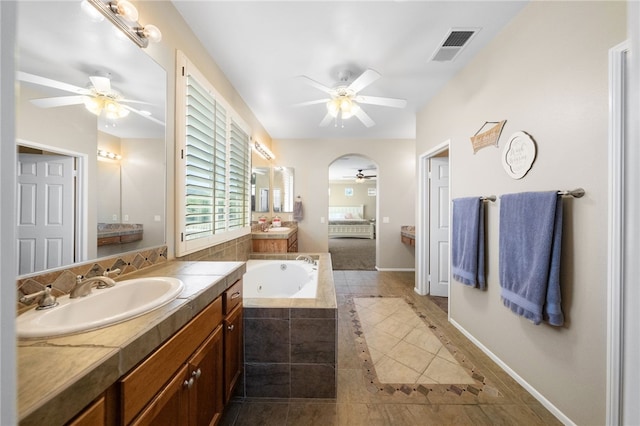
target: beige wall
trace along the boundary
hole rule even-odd
[[[206,77],[209,81],[253,130],[252,138],[257,139],[267,146],[271,146],[271,139],[237,92],[217,65],[193,34],[190,28],[184,21],[171,2],[167,1],[142,1],[136,3],[140,16],[140,22],[150,22],[159,27],[162,32],[162,41],[156,45],[152,43],[144,50],[167,71],[167,123],[166,127],[167,141],[167,198],[166,233],[168,249],[168,256],[171,260],[175,255],[175,212],[176,208],[175,191],[175,121],[172,119],[175,115],[176,51],[181,49],[187,57]]]
[[[361,183],[355,183],[353,180],[347,183],[341,182],[331,182],[329,186],[329,206],[354,206],[363,205],[364,213],[364,219],[376,219],[376,213],[377,197],[368,195],[369,188],[377,191],[377,184],[375,180],[371,180]],[[345,195],[345,188],[351,188],[353,195],[349,196]]]
[[[338,158],[348,154],[359,154],[370,158],[377,166],[378,211],[377,220],[377,267],[383,269],[414,269],[414,250],[400,242],[400,226],[405,225],[415,225],[415,140],[402,140],[273,140],[272,145],[276,157],[276,163],[294,167],[296,176],[295,193],[301,196],[304,207],[304,220],[299,223],[298,243],[300,252],[328,252],[328,228],[327,223],[329,199],[328,193],[329,183],[328,173],[330,164]],[[389,219],[389,223],[383,223],[384,216]]]
[[[572,421],[578,424],[605,424],[606,354],[606,309],[607,203],[608,49],[625,40],[626,6],[623,2],[536,2],[529,4],[518,17],[418,114],[416,153],[421,154],[445,140],[451,139],[451,197],[563,189],[582,187],[587,191],[583,199],[565,199],[563,252],[561,277],[565,326],[558,328],[542,325],[536,326],[512,313],[501,304],[498,274],[498,250],[499,202],[487,204],[487,270],[488,290],[483,292],[452,282],[450,289],[450,317]],[[500,154],[509,135],[520,130],[530,133],[537,143],[538,154],[531,171],[521,180],[513,180],[503,171]],[[498,150],[492,146],[473,154],[469,139],[485,121],[496,121],[507,119]]]

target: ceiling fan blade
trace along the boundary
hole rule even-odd
[[[327,113],[323,119],[319,124],[320,127],[325,127],[331,123],[331,121],[335,118],[329,113]]]
[[[334,94],[334,90],[325,85],[314,80],[306,76],[299,76],[299,78],[305,82],[305,83],[322,91],[329,94]]]
[[[318,104],[326,103],[331,100],[327,98],[328,99],[321,99],[310,101],[294,104],[291,106],[296,107],[300,107]]]
[[[369,115],[364,112],[362,108],[355,108],[354,114],[365,126],[369,128],[375,125],[375,122],[371,119]]]
[[[84,102],[85,95],[75,95],[71,96],[54,97],[34,99],[30,102],[38,107],[43,108],[59,107],[64,106],[83,104]]]
[[[364,104],[369,104],[383,106],[398,108],[405,108],[408,102],[404,99],[391,98],[359,95],[355,97],[356,102]]]
[[[148,105],[153,105],[152,103],[143,101],[127,99],[123,99],[119,98],[116,100],[120,103],[130,103]]]
[[[382,76],[376,71],[371,69],[367,69],[348,86],[348,89],[353,91],[353,92],[357,93],[364,88],[368,86],[380,78]]]
[[[111,88],[110,79],[106,77],[98,76],[90,76],[89,78],[97,93],[103,94],[107,94],[111,93]]]
[[[73,93],[80,94],[88,94],[91,92],[89,90],[73,85],[65,83],[51,79],[20,71],[17,71],[16,75],[19,81],[27,82],[57,89]]]
[[[139,110],[133,108],[127,105],[121,104],[121,106],[130,111],[144,118],[163,126],[165,126],[164,122],[155,118],[150,115]]]

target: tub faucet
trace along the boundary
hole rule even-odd
[[[105,271],[102,276],[98,276],[87,278],[86,279],[82,276],[78,275],[76,279],[76,283],[70,293],[70,298],[84,297],[91,293],[91,288],[93,284],[98,283],[96,287],[100,289],[115,286],[115,281],[109,277],[110,272]],[[118,273],[121,271],[118,268],[110,273]]]
[[[35,310],[39,310],[48,309],[57,306],[58,302],[56,301],[56,297],[51,294],[52,285],[47,285],[43,290],[35,293],[23,296],[20,298],[20,302],[27,304],[31,303],[35,299],[37,300],[38,306]]]
[[[306,255],[298,255],[295,260],[302,260],[306,263],[316,264],[315,263],[315,262],[310,256]]]

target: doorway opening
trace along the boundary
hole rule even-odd
[[[450,141],[447,140],[419,157],[418,208],[418,216],[416,232],[416,271],[415,292],[421,295],[448,297],[449,271],[449,215],[450,195],[449,152]]]
[[[334,270],[376,270],[377,260],[376,256],[377,252],[376,225],[378,206],[377,188],[378,166],[369,158],[359,154],[349,154],[338,158],[329,165],[329,172],[328,245]]]

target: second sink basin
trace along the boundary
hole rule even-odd
[[[103,289],[93,289],[91,294],[84,297],[72,299],[67,296],[58,298],[59,305],[49,309],[40,311],[33,309],[18,316],[16,320],[17,334],[18,338],[31,338],[54,337],[92,330],[115,324],[144,314],[165,305],[175,299],[183,290],[184,284],[181,280],[169,277],[152,277],[133,279],[117,282],[114,287]]]
[[[291,228],[287,227],[271,227],[273,228],[269,228],[269,232],[278,232],[282,233],[289,232]]]

